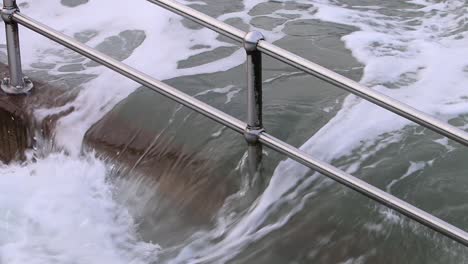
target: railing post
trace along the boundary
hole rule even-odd
[[[21,63],[19,37],[18,24],[12,20],[12,17],[15,12],[19,12],[19,9],[16,3],[16,0],[3,0],[3,8],[1,11],[1,16],[5,23],[5,27],[7,47],[9,74],[9,78],[4,78],[2,81],[0,86],[3,91],[8,94],[24,94],[33,88],[33,84],[27,77],[23,75]]]
[[[247,69],[247,127],[244,134],[245,138],[248,143],[248,166],[251,174],[254,175],[259,172],[262,156],[262,146],[258,141],[259,134],[264,131],[262,120],[262,53],[256,48],[259,41],[264,39],[263,35],[259,32],[253,31],[246,34],[244,38],[244,45],[247,55],[246,67]]]

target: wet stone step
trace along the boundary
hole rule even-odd
[[[23,159],[25,150],[31,146],[30,127],[27,116],[22,107],[22,98],[10,98],[2,92],[0,96],[0,161],[4,163],[8,163],[16,159]]]
[[[25,159],[25,150],[33,147],[35,135],[46,138],[52,137],[56,121],[62,116],[70,113],[73,109],[66,109],[62,112],[40,119],[33,112],[38,109],[58,107],[63,106],[75,98],[76,94],[71,87],[77,87],[80,83],[95,77],[90,75],[68,73],[55,76],[48,75],[45,70],[37,70],[26,73],[34,83],[34,88],[26,95],[7,95],[0,89],[0,163],[8,163]],[[8,69],[6,65],[0,63],[0,76],[2,79],[8,76]]]

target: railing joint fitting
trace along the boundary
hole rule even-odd
[[[2,8],[0,11],[2,20],[7,24],[11,24],[14,23],[13,20],[13,15],[17,12],[19,12],[19,8],[15,6],[16,7],[6,8]]]
[[[265,132],[265,130],[264,128],[254,127],[247,126],[247,127],[244,132],[244,137],[248,144],[253,145],[258,143],[261,133]]]
[[[256,51],[257,51],[257,47],[258,43],[262,40],[265,40],[265,38],[261,32],[257,31],[249,31],[244,37],[243,42],[244,48],[248,54],[249,53]]]
[[[7,77],[2,80],[1,79],[0,86],[1,90],[2,90],[7,94],[12,95],[16,95],[27,94],[33,89],[34,85],[32,81],[26,76],[23,76],[21,81],[20,82],[20,83],[15,85],[11,83],[11,79]]]

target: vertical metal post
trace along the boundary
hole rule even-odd
[[[248,165],[251,175],[256,175],[259,171],[262,158],[262,146],[258,141],[259,134],[264,131],[262,120],[262,56],[261,52],[257,50],[257,45],[259,41],[264,39],[264,36],[259,32],[253,31],[246,34],[244,38],[244,45],[247,55],[246,67],[247,69],[247,127],[244,135],[248,143]]]
[[[3,8],[1,11],[1,16],[5,23],[5,27],[7,47],[8,58],[9,74],[9,78],[4,78],[2,81],[0,86],[2,90],[8,94],[24,94],[33,88],[33,84],[27,77],[23,75],[21,63],[19,37],[18,24],[12,20],[12,17],[15,12],[19,12],[19,9],[16,3],[16,0],[3,0]]]

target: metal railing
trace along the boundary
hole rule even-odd
[[[260,163],[262,153],[260,146],[264,145],[388,207],[393,209],[422,224],[468,247],[468,233],[400,199],[377,188],[329,164],[316,159],[303,151],[288,144],[270,135],[263,129],[262,120],[262,88],[261,69],[262,53],[266,54],[359,96],[380,106],[462,144],[468,147],[468,135],[465,131],[458,129],[398,101],[361,85],[349,79],[265,41],[262,35],[258,32],[252,32],[246,33],[240,30],[172,0],[148,0],[151,2],[192,20],[234,40],[243,43],[247,56],[247,122],[243,122],[129,66],[95,50],[19,12],[15,0],[3,0],[4,6],[1,12],[6,27],[8,59],[10,74],[10,79],[3,82],[2,88],[8,93],[13,89],[13,93],[27,93],[30,81],[23,77],[21,69],[18,29],[19,24],[79,53],[84,56],[109,68],[138,83],[163,95],[243,135],[248,143],[249,165],[254,172]]]

